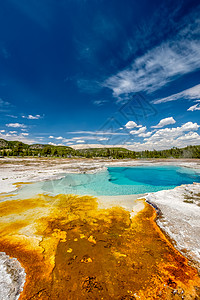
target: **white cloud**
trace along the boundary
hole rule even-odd
[[[179,127],[169,128],[161,129],[157,130],[151,137],[149,140],[156,141],[165,138],[176,138],[181,135],[185,132],[190,131],[197,131],[200,126],[196,123],[188,122]]]
[[[41,119],[42,117],[42,116],[38,114],[34,116],[33,115],[23,116],[22,117],[22,118],[31,119]]]
[[[57,137],[54,139],[60,140],[65,139],[61,136]]]
[[[145,133],[141,133],[137,136],[142,137],[145,138],[143,137],[148,137],[152,135],[152,132],[149,132]]]
[[[130,131],[130,134],[137,135],[144,133],[146,130],[147,129],[145,125],[144,127],[139,128],[138,130],[134,130]]]
[[[127,129],[131,129],[137,127],[141,127],[141,125],[137,125],[134,121],[128,121],[125,126]]]
[[[0,107],[5,106],[9,106],[11,104],[9,102],[5,101],[1,98],[0,99]]]
[[[53,146],[57,146],[57,144],[50,142],[48,144]]]
[[[95,148],[103,148],[118,147],[122,147],[127,148],[123,145],[118,144],[114,145],[110,145],[94,144],[75,144],[73,145],[72,143],[71,147],[75,149],[80,149]]]
[[[83,140],[77,140],[76,143],[85,143],[85,141]]]
[[[17,123],[10,123],[5,125],[8,127],[21,128],[26,128],[27,126],[23,124]]]
[[[199,139],[200,137],[198,134],[199,133],[194,132],[190,132],[182,136],[177,138],[177,141],[192,141],[196,139]]]
[[[169,118],[165,118],[161,120],[160,121],[157,125],[153,126],[150,127],[152,128],[161,128],[167,125],[173,124],[176,123],[176,122],[173,117],[167,117]]]
[[[103,141],[109,140],[109,138],[101,136],[81,136],[77,137],[74,137],[70,139],[63,139],[63,142],[67,143],[68,142],[72,142],[76,141],[77,142],[79,140],[84,140],[85,143],[86,139],[88,142],[88,140]]]
[[[4,130],[0,130],[1,133],[4,133],[6,131]]]
[[[109,78],[105,81],[103,85],[111,89],[115,97],[118,97],[122,94],[144,91],[150,93],[161,88],[178,76],[186,74],[200,68],[200,41],[185,40],[177,42],[169,42],[161,45],[145,54],[144,56],[137,58],[129,68],[124,70]]]
[[[14,115],[10,115],[10,114],[6,116],[13,118],[18,118],[18,117]]]
[[[188,108],[187,111],[193,111],[200,110],[200,103],[198,103]],[[200,102],[200,100],[199,100],[195,102]]]
[[[30,134],[28,133],[20,133],[24,136],[28,136]]]
[[[93,101],[93,104],[97,106],[103,106],[106,102],[107,104],[108,100],[97,100]]]
[[[20,141],[27,144],[31,144],[36,143],[36,141],[32,139],[30,139],[24,136],[23,133],[19,134],[17,134],[13,132],[11,134],[11,130],[9,133],[0,133],[0,138],[10,141]]]
[[[97,141],[105,141],[110,139],[108,138],[103,137],[101,138],[97,138]]]
[[[153,103],[156,104],[164,103],[166,102],[173,101],[181,99],[194,100],[199,98],[200,96],[200,84],[197,85],[191,88],[187,89],[175,94],[173,94],[167,97],[159,99],[154,100]]]
[[[189,73],[199,69],[200,67],[200,41],[199,37],[200,29],[200,24],[198,14],[192,15],[187,21],[180,24],[180,30],[173,38],[152,49],[141,56],[136,58],[128,67],[106,79],[102,84],[102,86],[109,88],[113,91],[113,95],[118,98],[130,93],[145,92],[150,93],[161,88],[171,81],[175,80],[178,77]]]
[[[197,123],[188,122],[184,124],[181,126],[181,128],[183,131],[198,130],[199,126],[200,127]]]
[[[83,137],[74,137],[70,140],[78,140],[83,139]],[[88,138],[94,139],[94,137],[90,137]],[[85,138],[85,137],[84,136],[84,138]]]
[[[9,131],[10,134],[16,134],[18,132],[16,131]],[[5,132],[5,131],[4,130],[4,132]]]
[[[49,136],[50,139],[53,139],[55,137],[53,136]]]
[[[61,143],[57,144],[52,142],[48,142],[48,145],[55,146],[63,146],[65,145]]]
[[[144,138],[143,143],[137,142],[136,142],[131,145],[129,145],[129,149],[137,151],[148,150],[152,150],[154,149],[159,150],[168,149],[174,147],[180,147],[178,148],[184,147],[188,145],[196,145],[200,144],[200,138],[199,133],[195,132],[193,132],[198,130],[200,126],[196,123],[188,122],[179,127],[159,129],[148,138]]]
[[[87,134],[96,136],[97,135],[128,135],[128,133],[115,132],[109,131],[74,131],[70,132],[66,132],[69,134]],[[140,127],[141,127],[141,125],[137,126]]]
[[[63,138],[62,142],[64,143],[71,142],[73,140],[71,139],[67,139]]]

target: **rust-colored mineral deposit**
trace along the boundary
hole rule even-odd
[[[187,260],[173,247],[155,223],[156,213],[154,209],[142,200],[145,208],[131,219],[129,212],[120,207],[116,207],[108,209],[99,209],[95,198],[87,196],[80,197],[76,196],[59,195],[55,197],[39,195],[33,199],[5,201],[0,203],[0,250],[12,257],[16,257],[25,269],[26,274],[26,282],[20,300],[40,299],[44,300],[51,299],[117,299],[121,300],[136,299],[200,299],[200,279],[196,269],[189,265]]]

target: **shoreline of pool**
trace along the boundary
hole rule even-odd
[[[154,159],[150,160],[112,160],[80,159],[73,160],[65,159],[51,159],[29,158],[4,158],[0,158],[0,197],[5,194],[15,192],[18,190],[17,184],[26,183],[33,183],[40,181],[54,180],[63,178],[67,174],[77,174],[81,173],[88,174],[93,174],[98,172],[105,171],[109,167],[123,167],[146,166],[153,166],[151,165],[160,166],[176,166],[195,169],[200,169],[200,159],[175,159],[171,160],[167,159],[157,160]]]

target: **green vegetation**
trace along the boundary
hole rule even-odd
[[[28,145],[18,141],[7,141],[3,139],[0,139],[0,156],[27,156],[50,157],[67,157],[69,158],[74,157],[78,157],[93,158],[98,157],[116,159],[124,159],[128,158],[135,159],[160,158],[200,158],[200,146],[188,146],[184,148],[174,148],[166,150],[156,151],[157,150],[150,151],[148,150],[139,152],[128,150],[124,148],[119,148],[115,147],[109,148],[93,148],[76,150],[70,147],[64,146],[58,146],[39,144]]]

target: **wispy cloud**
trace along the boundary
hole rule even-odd
[[[19,118],[17,116],[13,115],[12,115],[8,114],[10,115],[6,115],[11,118],[16,118],[14,119]]]
[[[106,141],[110,138],[105,137],[101,135],[102,136],[85,135],[83,136],[77,136],[70,138],[65,138],[60,136],[60,137],[49,136],[50,139],[61,140],[62,140],[63,144],[64,143],[70,144],[69,143],[73,144],[74,142],[78,143],[82,143],[88,141],[97,141],[95,142],[102,141]]]
[[[139,92],[143,91],[144,92],[150,93],[159,89],[176,78],[194,71],[200,68],[200,42],[199,38],[200,32],[200,23],[195,20],[192,28],[191,24],[181,30],[174,38],[163,43],[149,51],[145,54],[135,59],[131,65],[125,69],[110,77],[103,82],[103,86],[112,89],[114,97],[119,97],[124,94]]]
[[[2,112],[6,113],[7,112],[8,113],[10,111],[11,105],[8,101],[6,101],[1,98],[0,99],[0,112]]]
[[[108,100],[101,99],[103,100],[97,100],[93,101],[93,104],[97,106],[101,106],[105,105],[108,101]]]
[[[0,99],[0,107],[3,106],[8,106],[11,104],[9,102],[4,100],[1,98]]]
[[[96,136],[97,135],[128,135],[128,133],[117,132],[107,131],[73,131],[69,132],[66,133],[70,134],[87,134]]]
[[[88,140],[86,141],[90,140],[103,141],[105,141],[109,139],[109,138],[101,136],[94,136],[90,135],[88,136],[74,137],[69,141],[84,140]]]
[[[51,5],[48,5],[48,10],[45,2],[46,1],[38,2],[31,0],[28,2],[24,0],[20,1],[14,0],[9,1],[18,8],[17,9],[21,10],[22,14],[25,14],[26,17],[31,19],[38,25],[42,27],[40,28],[47,29],[48,29],[50,23],[53,18],[53,10]]]
[[[132,93],[144,91],[148,93],[158,90],[176,77],[192,72],[200,68],[200,41],[181,41],[177,43],[173,42],[166,43],[152,50],[142,57],[136,59],[132,65],[128,68],[107,79],[103,85],[111,89],[115,97],[118,97],[122,94]]]
[[[152,128],[161,128],[167,125],[173,124],[177,123],[176,122],[173,117],[167,117],[169,118],[165,118],[161,120],[160,121],[157,125],[153,126],[150,127]]]
[[[188,108],[187,111],[195,111],[200,110],[200,103],[198,103]],[[200,100],[199,100],[195,102],[200,102]]]
[[[75,149],[80,149],[95,148],[103,148],[118,147],[123,147],[127,148],[122,144],[118,144],[112,145],[113,144],[108,145],[100,144],[86,144],[82,143],[84,144],[71,144],[71,147]]]
[[[34,119],[40,119],[44,116],[38,115],[40,114],[34,115],[36,116],[29,114],[31,115],[25,116],[23,114],[22,118],[30,119],[34,120],[32,119],[36,120]]]
[[[153,103],[156,104],[164,103],[166,102],[173,101],[177,100],[182,99],[194,100],[199,98],[200,96],[200,84],[197,85],[191,88],[187,89],[175,94],[173,94],[167,97],[159,99],[154,100]]]
[[[4,59],[8,59],[10,56],[10,54],[8,50],[5,46],[6,45],[2,45],[0,49],[0,54]]]
[[[16,134],[18,132],[16,131],[9,131],[10,134]],[[5,131],[4,130],[4,132],[5,132]]]
[[[26,128],[27,126],[23,124],[17,123],[10,123],[6,124],[7,127],[20,128]]]
[[[96,93],[102,89],[101,85],[100,84],[97,80],[87,79],[79,79],[78,78],[77,83],[78,88],[84,92],[93,94]]]

